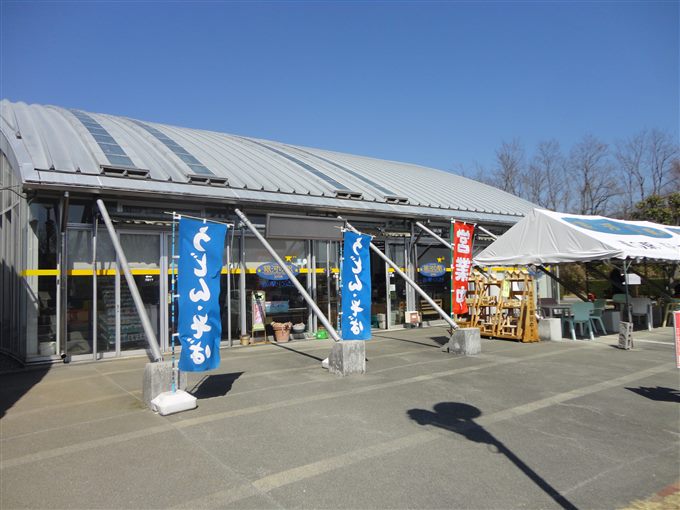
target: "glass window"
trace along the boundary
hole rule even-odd
[[[67,285],[67,318],[66,322],[67,336],[67,352],[72,355],[92,354],[93,303],[92,294],[93,287],[92,262],[92,249],[91,232],[87,230],[67,230],[67,266],[68,270]],[[90,270],[84,273],[79,271]]]
[[[451,281],[450,265],[451,261],[451,250],[444,247],[439,244],[429,244],[419,243],[417,247],[417,265],[418,271],[417,282],[426,293],[447,313],[451,313]],[[423,308],[427,311],[427,315],[423,315],[423,320],[435,320],[439,318],[438,314],[429,311],[431,307],[419,300],[419,304],[418,309],[422,312]],[[423,269],[433,269],[433,264],[437,265],[441,264],[446,272],[440,275],[437,271],[427,274]]]
[[[89,224],[92,222],[93,212],[93,205],[91,202],[79,201],[69,201],[68,218],[68,223],[82,223]]]
[[[118,155],[125,156],[125,152],[119,145],[115,144],[99,143],[100,147],[106,155]]]
[[[247,323],[249,332],[252,328],[252,296],[254,292],[264,293],[267,334],[271,337],[273,333],[270,328],[271,321],[282,322],[305,323],[308,330],[308,307],[305,300],[289,279],[277,280],[269,280],[256,275],[257,268],[264,263],[272,262],[272,257],[256,238],[246,238],[246,265],[247,269],[246,284],[246,296]],[[282,240],[277,239],[269,241],[273,248],[283,260],[305,271],[297,277],[306,287],[307,277],[306,269],[307,263],[306,242],[297,240]]]
[[[30,267],[27,269],[56,269],[57,265],[57,252],[59,245],[59,230],[57,214],[57,204],[54,202],[36,202],[31,202],[30,209],[30,225],[38,241],[38,256],[37,267]]]
[[[130,269],[134,271],[134,278],[148,316],[157,337],[160,329],[160,235],[151,233],[123,233],[119,235],[121,244],[127,258]],[[144,332],[126,280],[121,277],[120,292],[121,338],[121,350],[143,349],[148,347]]]
[[[195,165],[200,165],[201,163],[194,157],[190,155],[180,153],[176,155],[183,161],[188,164]]]
[[[69,230],[67,238],[68,248],[68,253],[67,262],[69,271],[76,269],[92,269],[92,251],[91,232],[88,230]]]
[[[116,165],[127,167],[134,167],[133,162],[129,158],[125,156],[111,155],[106,155],[111,164]]]
[[[38,351],[27,354],[34,355],[46,356],[57,354],[57,317],[56,312],[57,294],[56,277],[52,276],[40,276],[38,279],[38,304],[37,323]]]
[[[110,136],[108,135],[104,135],[94,134],[93,136],[98,143],[101,143],[116,144],[115,140]]]

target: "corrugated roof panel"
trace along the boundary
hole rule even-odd
[[[129,119],[134,123],[149,133],[162,143],[189,168],[189,172],[192,174],[215,175],[209,169],[187,150],[173,139],[168,136],[149,124],[144,123],[137,120]]]
[[[230,197],[235,200],[259,199],[269,202],[340,210],[373,211],[388,214],[409,214],[464,217],[468,219],[491,217],[496,219],[506,217],[510,222],[532,210],[533,204],[497,189],[454,174],[407,163],[402,163],[208,131],[189,129],[101,114],[84,113],[85,124],[63,108],[2,101],[2,129],[13,150],[23,174],[28,177],[31,168],[51,168],[65,172],[94,172],[111,157],[126,155],[136,167],[149,171],[149,182],[118,177],[102,177],[97,185],[105,189],[110,185],[133,193],[135,189],[151,192],[173,192],[181,195]],[[217,177],[229,180],[227,189],[224,185],[186,184],[189,168],[199,168],[197,161]],[[65,180],[60,172],[41,172],[41,184],[63,185]],[[409,202],[386,201],[386,196],[402,197]],[[15,136],[14,123],[22,134],[20,139]]]

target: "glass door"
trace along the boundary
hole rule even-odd
[[[132,233],[122,232],[120,236],[120,241],[145,309],[157,339],[161,345],[161,288],[161,235],[157,233]],[[148,343],[127,283],[123,275],[120,279],[119,307],[120,323],[119,348],[120,352],[133,351],[148,348]]]
[[[126,279],[120,267],[119,261],[108,233],[100,227],[97,233],[96,256],[96,352],[98,358],[141,352],[148,349],[148,343]],[[119,239],[148,316],[161,348],[165,348],[161,337],[165,331],[162,320],[166,317],[164,308],[160,306],[165,284],[161,278],[161,268],[163,261],[161,250],[161,234],[153,232],[124,232],[119,232]]]
[[[387,327],[395,327],[403,324],[406,308],[406,284],[403,278],[398,275],[392,268],[388,267],[387,286],[387,295],[389,303],[389,313],[387,317],[388,322]],[[399,242],[391,242],[387,244],[387,256],[404,272],[406,271],[405,264],[405,246],[403,241]]]

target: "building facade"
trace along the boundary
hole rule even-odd
[[[173,232],[172,212],[231,224],[224,249],[221,301],[224,346],[238,343],[239,336],[252,334],[252,293],[265,293],[267,319],[302,324],[308,336],[316,332],[319,322],[290,281],[271,276],[272,256],[237,219],[234,208],[242,210],[292,268],[330,321],[336,324],[338,308],[338,274],[340,265],[339,216],[375,238],[373,243],[421,285],[446,311],[450,311],[450,274],[440,270],[450,267],[450,252],[414,224],[420,222],[447,238],[451,218],[475,223],[500,234],[532,209],[533,204],[489,186],[436,169],[226,134],[170,126],[52,106],[30,105],[3,100],[0,105],[0,234],[2,269],[0,276],[0,349],[30,363],[58,360],[65,352],[74,359],[98,359],[142,353],[148,345],[109,234],[101,221],[97,200],[104,201],[163,351],[169,348]],[[372,326],[379,329],[401,327],[406,310],[420,309],[425,320],[438,317],[380,258],[372,254],[371,267],[373,293]],[[475,241],[475,252],[483,248],[490,240],[479,234]],[[320,225],[328,225],[328,232],[319,236]]]

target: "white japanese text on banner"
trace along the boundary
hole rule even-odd
[[[178,301],[179,310],[178,331],[182,347],[179,369],[183,371],[204,371],[213,369],[219,366],[220,360],[221,319],[219,306],[220,278],[225,237],[227,229],[226,225],[189,219],[181,218],[179,224]]]
[[[468,310],[466,298],[467,299],[468,281],[472,263],[472,249],[474,230],[474,225],[455,221],[452,226],[452,242],[453,248],[451,274],[452,310],[453,314],[465,314]]]
[[[371,308],[371,291],[369,246],[371,241],[371,236],[358,234],[347,231],[344,235],[344,259],[342,273],[342,325],[341,332],[343,340],[367,340],[371,338],[371,324],[370,320]]]

